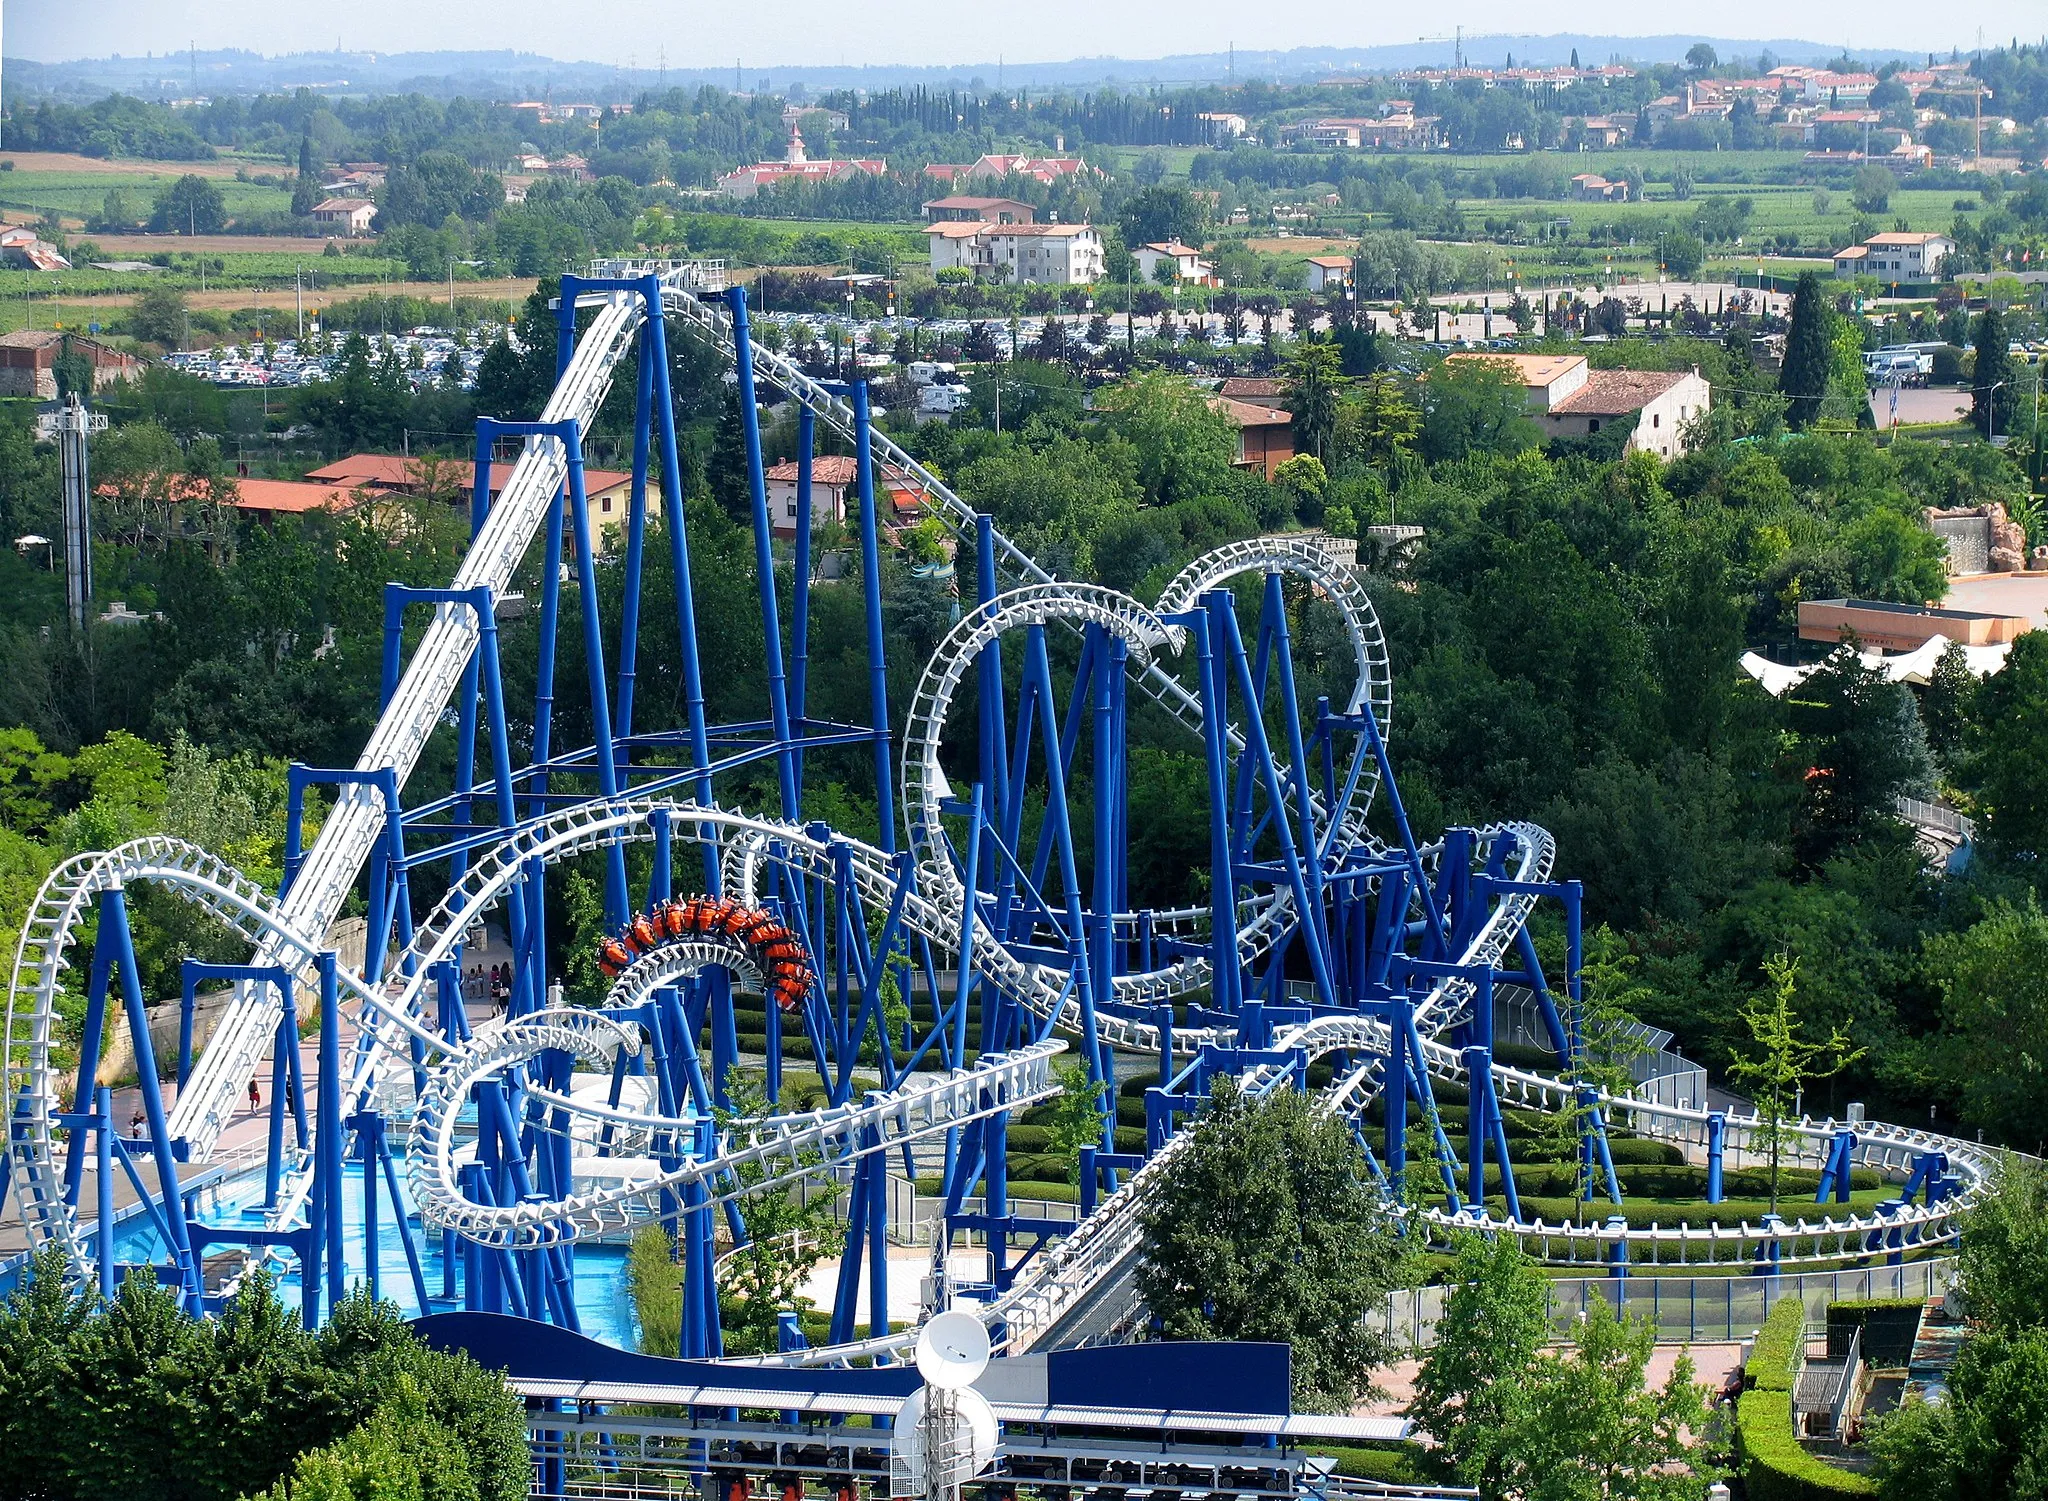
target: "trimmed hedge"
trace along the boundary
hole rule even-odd
[[[1013,1204],[1019,1200],[1045,1202],[1079,1203],[1079,1186],[1064,1182],[1013,1181],[1009,1185],[1008,1192]],[[936,1174],[923,1176],[914,1181],[918,1194],[930,1197],[942,1196],[945,1190],[943,1179]]]
[[[1830,1498],[1877,1495],[1877,1487],[1869,1477],[1834,1467],[1802,1449],[1792,1431],[1789,1392],[1759,1389],[1745,1392],[1738,1401],[1735,1431],[1737,1466],[1749,1501],[1826,1501]]]
[[[1790,1392],[1792,1388],[1792,1368],[1805,1327],[1804,1303],[1797,1295],[1787,1295],[1773,1305],[1758,1332],[1744,1371],[1746,1389]]]
[[[1617,1209],[1603,1195],[1590,1206],[1589,1217],[1600,1222],[1619,1214],[1633,1228],[1643,1229],[1655,1225],[1670,1227],[1685,1223],[1693,1225],[1758,1223],[1771,1211],[1768,1199],[1730,1199],[1718,1204],[1694,1203],[1660,1203],[1645,1199],[1630,1199]],[[1519,1194],[1525,1218],[1541,1217],[1553,1225],[1574,1218],[1579,1206],[1573,1198]],[[1823,1207],[1781,1199],[1780,1214],[1790,1225],[1797,1222],[1803,1210],[1809,1219],[1816,1218],[1813,1210]],[[1848,1207],[1866,1209],[1874,1205],[1874,1196],[1866,1193],[1859,1204]],[[1788,1241],[1786,1255],[1794,1254],[1793,1246],[1806,1247],[1807,1240]],[[1489,1199],[1499,1205],[1496,1195]]]
[[[1758,1334],[1744,1372],[1748,1388],[1738,1400],[1735,1430],[1736,1463],[1750,1501],[1824,1501],[1835,1497],[1876,1495],[1876,1483],[1861,1475],[1836,1468],[1803,1450],[1793,1431],[1790,1400],[1794,1361],[1805,1330],[1805,1310],[1801,1298],[1787,1295],[1773,1306]]]
[[[1033,1200],[1041,1202],[1079,1203],[1079,1189],[1077,1185],[1065,1182],[1052,1182],[1014,1181],[1009,1184],[1008,1191],[1011,1200]]]
[[[1341,1447],[1315,1446],[1308,1453],[1335,1460],[1334,1474],[1395,1485],[1420,1486],[1429,1483],[1432,1478],[1418,1462],[1422,1457],[1422,1451],[1404,1445],[1397,1447]]]
[[[1012,1124],[1005,1130],[1013,1164],[1018,1153],[1039,1153],[1051,1150],[1050,1128],[1042,1125]],[[1144,1151],[1145,1133],[1139,1128],[1119,1127],[1116,1133],[1116,1149],[1120,1152],[1138,1153]]]
[[[1616,1177],[1625,1196],[1636,1199],[1704,1199],[1709,1175],[1706,1167],[1692,1164],[1626,1163],[1616,1160]],[[1569,1198],[1576,1187],[1574,1165],[1515,1162],[1517,1191],[1524,1195],[1545,1198]],[[1806,1171],[1803,1183],[1794,1182],[1790,1174],[1781,1175],[1781,1213],[1789,1222],[1827,1206],[1815,1204],[1811,1197],[1817,1186],[1818,1174]],[[1745,1168],[1724,1173],[1723,1188],[1728,1200],[1769,1200],[1768,1170]],[[1872,1169],[1854,1169],[1851,1190],[1874,1190],[1883,1186],[1883,1178]],[[1489,1194],[1500,1191],[1499,1168],[1489,1162],[1486,1179]],[[1596,1173],[1596,1184],[1605,1177]]]

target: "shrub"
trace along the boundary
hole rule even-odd
[[[1834,1468],[1803,1450],[1793,1432],[1790,1401],[1794,1364],[1807,1325],[1804,1304],[1798,1296],[1786,1296],[1773,1306],[1758,1334],[1744,1372],[1748,1388],[1738,1401],[1735,1445],[1738,1468],[1751,1501],[1819,1501],[1826,1497],[1874,1495],[1876,1486],[1866,1477]]]
[[[1736,1428],[1737,1467],[1750,1501],[1822,1501],[1832,1497],[1876,1495],[1875,1483],[1863,1476],[1836,1468],[1805,1452],[1792,1432],[1789,1391],[1758,1388],[1744,1393],[1738,1402]]]
[[[627,1284],[634,1306],[639,1333],[638,1346],[643,1353],[667,1356],[676,1356],[680,1346],[682,1303],[682,1280],[665,1230],[659,1223],[642,1227],[632,1238],[627,1265]]]
[[[1798,1296],[1786,1296],[1774,1304],[1757,1335],[1749,1359],[1744,1368],[1745,1384],[1748,1389],[1791,1392],[1792,1368],[1805,1327],[1805,1306]]]
[[[1422,1486],[1431,1479],[1420,1450],[1404,1445],[1396,1447],[1317,1447],[1309,1452],[1334,1460],[1334,1474],[1392,1485]]]

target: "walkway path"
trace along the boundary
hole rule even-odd
[[[1731,1373],[1740,1367],[1743,1347],[1740,1343],[1710,1343],[1687,1346],[1660,1344],[1654,1348],[1648,1367],[1647,1377],[1651,1386],[1659,1386],[1669,1377],[1681,1354],[1689,1354],[1694,1364],[1694,1382],[1718,1391]],[[1420,1360],[1401,1360],[1376,1373],[1376,1381],[1386,1394],[1382,1398],[1353,1407],[1352,1416],[1386,1416],[1403,1414],[1415,1396],[1415,1381],[1420,1369]]]

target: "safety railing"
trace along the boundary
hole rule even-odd
[[[1876,1298],[1930,1298],[1940,1296],[1954,1282],[1956,1263],[1952,1257],[1823,1272],[1695,1277],[1555,1278],[1548,1283],[1548,1316],[1555,1331],[1566,1334],[1599,1297],[1621,1313],[1648,1320],[1662,1343],[1736,1342],[1754,1335],[1773,1304],[1787,1296],[1800,1297],[1810,1319],[1822,1318],[1829,1303]],[[1418,1351],[1432,1346],[1450,1289],[1442,1285],[1397,1291],[1389,1297],[1379,1327]]]

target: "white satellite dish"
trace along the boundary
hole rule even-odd
[[[945,1390],[957,1390],[969,1387],[986,1370],[992,1350],[987,1327],[972,1313],[956,1309],[937,1314],[923,1325],[916,1344],[915,1363],[927,1385]]]
[[[897,1415],[891,1469],[891,1494],[911,1497],[958,1496],[960,1487],[987,1469],[996,1459],[1000,1425],[986,1399],[972,1389],[946,1389],[926,1385],[905,1400]]]

